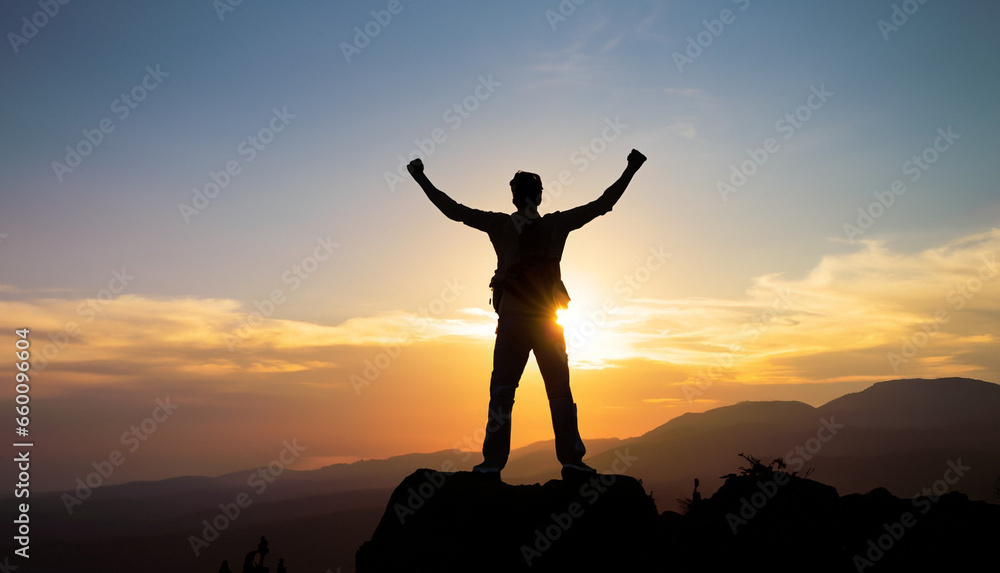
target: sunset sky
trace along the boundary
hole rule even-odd
[[[419,155],[432,182],[462,204],[493,211],[513,211],[507,181],[519,169],[540,173],[546,189],[541,211],[566,210],[595,198],[620,175],[632,147],[649,157],[614,211],[570,235],[561,269],[573,303],[564,319],[583,438],[637,436],[680,414],[748,400],[799,400],[816,405],[883,379],[962,376],[1000,382],[1000,196],[998,192],[1000,4],[981,2],[654,2],[287,2],[189,0],[159,3],[71,2],[50,16],[33,1],[10,6],[3,13],[0,168],[0,343],[14,353],[15,327],[32,329],[31,437],[45,466],[32,474],[39,489],[66,489],[117,448],[127,459],[107,483],[188,475],[215,475],[265,464],[292,438],[306,449],[298,468],[461,446],[484,425],[495,322],[487,285],[497,262],[487,235],[444,218],[401,167]],[[522,381],[514,417],[514,446],[552,437],[541,380],[532,359]],[[168,399],[176,406],[131,452],[121,437]],[[15,369],[9,361],[1,396],[13,402]]]

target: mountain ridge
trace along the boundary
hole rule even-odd
[[[601,472],[626,473],[641,481],[662,513],[679,508],[676,500],[690,496],[693,478],[700,478],[703,492],[718,490],[734,467],[737,453],[745,452],[766,460],[784,457],[790,471],[813,472],[813,477],[835,488],[843,499],[881,489],[904,501],[925,489],[943,485],[976,500],[996,501],[1000,474],[1000,419],[988,410],[1000,411],[1000,385],[968,378],[873,384],[867,389],[815,407],[795,401],[744,402],[675,418],[640,436],[618,440],[587,440],[593,454],[586,460]],[[31,493],[33,530],[39,537],[58,544],[65,563],[88,562],[113,553],[123,564],[141,552],[123,553],[121,549],[142,538],[142,546],[173,555],[179,541],[197,534],[242,492],[252,492],[252,503],[207,551],[205,557],[229,555],[264,535],[297,556],[296,568],[323,570],[331,564],[353,562],[353,550],[370,535],[395,487],[416,468],[444,469],[450,459],[463,472],[479,460],[476,453],[443,450],[427,454],[409,454],[385,460],[367,460],[306,471],[285,470],[259,494],[246,486],[252,468],[215,477],[191,476],[95,488],[69,516],[59,492]],[[543,484],[559,474],[551,443],[539,442],[515,450],[503,478],[511,485]],[[195,570],[189,550],[147,572]],[[951,463],[972,468],[952,484],[943,482]],[[946,411],[928,419],[921,411],[928,404],[947,404]],[[336,553],[314,553],[334,530]],[[955,427],[941,426],[940,421],[954,419]],[[923,418],[931,421],[926,427],[914,424]],[[63,565],[37,571],[64,571]],[[882,410],[896,411],[894,416],[879,415]],[[620,468],[622,458],[629,460],[629,468]]]
[[[949,424],[970,427],[984,426],[990,431],[997,431],[1000,449],[1000,429],[996,428],[996,412],[1000,412],[1000,384],[968,378],[953,377],[934,379],[901,379],[878,382],[861,391],[847,394],[816,407],[799,401],[744,401],[696,413],[682,414],[636,437],[624,438],[587,439],[590,461],[613,457],[613,451],[629,444],[691,438],[713,430],[720,431],[741,426],[745,432],[751,425],[762,435],[809,432],[825,416],[862,425],[872,424],[860,418],[861,414],[881,408],[880,423],[891,422],[900,426],[896,430],[904,433],[912,429],[932,434],[939,426]],[[410,453],[384,458],[334,464],[310,470],[285,469],[277,481],[293,480],[310,493],[315,494],[366,488],[392,488],[414,467],[448,468],[453,463],[455,471],[469,469],[477,460],[478,452],[465,452],[458,457],[453,449],[424,453]],[[126,498],[159,493],[184,493],[185,487],[226,489],[244,484],[248,475],[260,468],[250,468],[215,476],[178,476],[161,480],[142,480],[100,487],[103,495]],[[544,481],[558,474],[550,440],[541,440],[513,450],[506,474],[515,482]],[[927,416],[927,407],[944,403],[959,411],[958,420],[945,418],[945,413]],[[337,482],[333,489],[300,482]],[[774,421],[783,417],[790,423],[774,428]],[[930,428],[917,424],[918,420],[931,421]],[[40,495],[59,495],[61,492],[40,492]],[[887,409],[893,416],[884,415]]]

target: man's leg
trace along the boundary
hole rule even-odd
[[[474,471],[486,473],[499,473],[505,466],[508,459],[510,450],[512,409],[514,401],[515,386],[503,386],[495,388],[491,388],[485,437],[483,443],[482,451],[484,462],[474,467]]]
[[[511,416],[515,391],[526,364],[530,350],[527,338],[517,322],[501,318],[498,323],[496,343],[494,349],[493,371],[491,376],[488,418],[483,446],[483,462],[475,467],[474,471],[499,474],[509,458],[511,434]]]
[[[557,458],[563,466],[565,476],[566,470],[582,472],[595,472],[592,468],[583,463],[582,459],[586,453],[586,449],[579,434],[576,405],[573,400],[569,384],[568,358],[566,352],[564,333],[562,327],[555,323],[546,321],[540,323],[535,333],[534,353],[545,385],[551,411],[555,440]]]

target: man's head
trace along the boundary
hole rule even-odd
[[[529,203],[536,207],[541,203],[542,189],[542,182],[538,174],[522,171],[518,171],[510,182],[513,203],[519,210]]]

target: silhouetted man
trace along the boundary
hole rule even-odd
[[[582,461],[586,451],[578,431],[577,410],[571,394],[564,331],[556,322],[556,310],[567,307],[570,298],[561,279],[560,261],[568,234],[612,209],[646,158],[634,148],[627,158],[628,164],[620,178],[595,201],[569,210],[539,216],[537,209],[542,197],[542,182],[537,174],[518,171],[510,182],[513,202],[518,210],[512,214],[476,210],[458,203],[434,186],[426,176],[420,159],[413,160],[406,168],[436,207],[449,218],[488,233],[498,258],[497,269],[490,283],[493,293],[492,303],[498,315],[486,434],[483,445],[484,461],[473,470],[498,477],[510,456],[511,416],[515,392],[529,355],[533,351],[544,382],[552,417],[557,458],[561,463],[563,477],[596,472]]]

